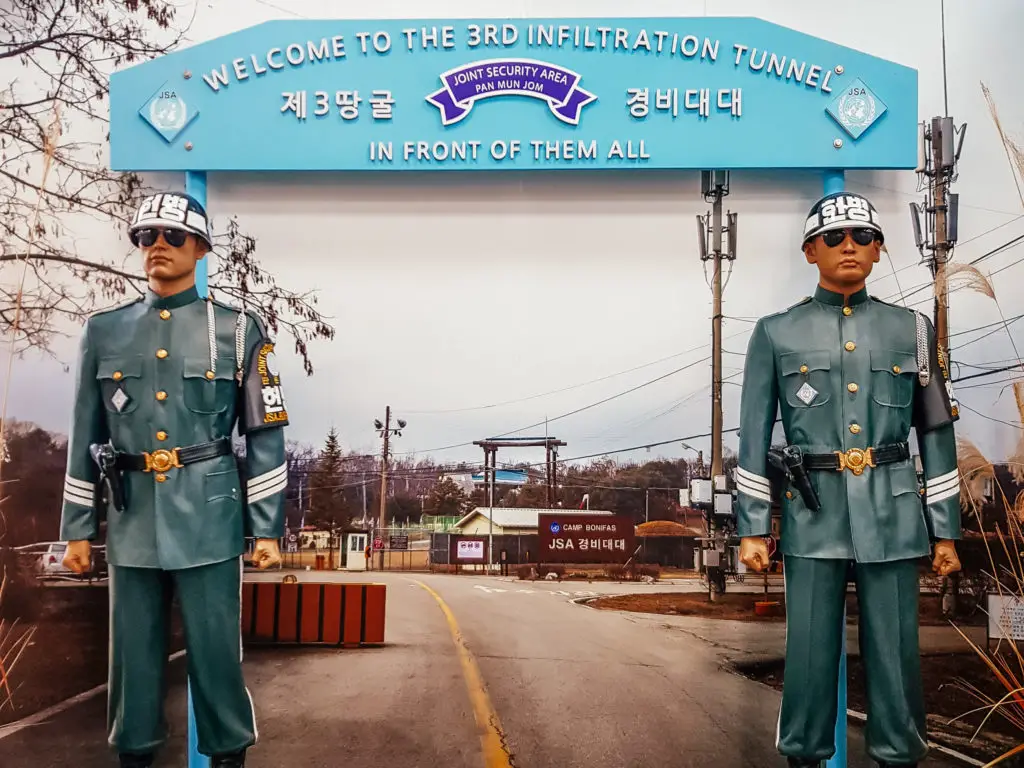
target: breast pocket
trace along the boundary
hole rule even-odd
[[[807,352],[796,352],[781,354],[779,360],[779,367],[782,379],[780,385],[781,390],[785,393],[787,404],[796,409],[812,408],[827,404],[831,398],[831,383],[830,378],[831,354],[827,349]]]
[[[96,377],[99,383],[104,406],[108,413],[116,415],[128,415],[136,410],[143,396],[142,357],[111,357],[98,360]]]
[[[183,375],[183,399],[187,409],[196,414],[217,414],[225,411],[233,403],[234,371],[231,360],[227,366],[218,365],[216,371],[211,371],[208,358],[186,358],[184,362]]]
[[[906,408],[912,404],[915,380],[918,370],[915,352],[883,349],[872,349],[870,355],[872,374],[872,399],[879,405],[896,408]]]

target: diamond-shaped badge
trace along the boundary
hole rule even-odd
[[[797,397],[807,405],[808,405],[814,400],[818,393],[815,389],[805,382],[797,392]]]
[[[118,388],[111,398],[111,402],[117,411],[120,413],[128,402],[129,398],[122,388]]]
[[[168,81],[147,101],[139,111],[140,116],[158,132],[168,143],[172,143],[177,137],[199,114],[198,110],[188,105],[183,98]]]
[[[826,111],[855,141],[887,111],[887,106],[858,77],[834,98],[826,108]]]

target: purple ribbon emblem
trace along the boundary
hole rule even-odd
[[[545,100],[556,118],[571,125],[578,125],[582,108],[598,97],[577,86],[582,76],[572,71],[546,62],[527,59],[493,59],[473,62],[443,73],[440,77],[444,87],[426,97],[427,101],[440,110],[443,126],[449,126],[460,121],[468,115],[475,101],[495,96],[519,95]]]

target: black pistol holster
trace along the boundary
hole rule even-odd
[[[804,462],[803,454],[799,446],[790,445],[780,449],[770,449],[767,456],[768,460],[801,495],[807,508],[817,513],[820,508],[820,503]]]
[[[118,512],[123,512],[125,508],[125,500],[123,480],[120,470],[116,467],[117,451],[110,443],[90,445],[90,454],[100,470],[100,478],[95,487],[94,498],[95,509],[99,510],[102,506],[102,491],[105,484],[109,492],[109,499]]]

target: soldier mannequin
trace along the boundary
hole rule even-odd
[[[819,267],[817,292],[783,312],[758,320],[748,345],[741,402],[737,519],[741,562],[759,572],[770,562],[764,537],[770,535],[769,448],[778,407],[783,425],[792,463],[777,463],[787,475],[783,490],[780,547],[784,560],[787,618],[786,666],[776,746],[792,766],[816,768],[834,754],[839,656],[846,635],[843,620],[848,573],[852,572],[860,606],[859,640],[867,681],[867,752],[881,766],[915,766],[927,751],[918,636],[918,560],[933,552],[932,569],[944,576],[961,569],[953,541],[960,538],[959,484],[953,423],[958,418],[947,369],[930,321],[920,313],[869,297],[864,283],[880,257],[883,234],[874,206],[859,194],[828,194],[811,208],[802,249],[808,262]],[[920,490],[907,438],[915,427],[925,480]]]
[[[145,297],[89,318],[82,336],[60,532],[67,545],[64,564],[79,574],[91,569],[91,541],[97,538],[99,511],[107,490],[107,558],[110,574],[110,649],[107,741],[118,752],[122,768],[147,768],[165,738],[163,699],[171,595],[177,594],[182,615],[200,752],[211,757],[212,768],[240,768],[257,736],[254,707],[242,675],[240,625],[242,561],[246,535],[256,538],[252,562],[264,569],[281,562],[278,540],[284,533],[284,492],[287,482],[283,429],[288,422],[273,361],[273,344],[256,316],[198,296],[195,284],[196,264],[212,247],[205,210],[190,196],[169,192],[144,199],[129,230],[131,241],[140,248],[149,288]],[[247,444],[245,467],[240,469],[231,449],[231,432],[236,423]]]

